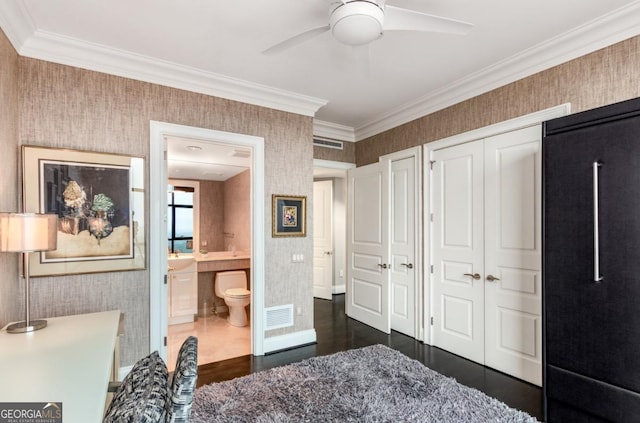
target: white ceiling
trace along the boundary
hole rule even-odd
[[[275,56],[265,56],[261,51],[300,32],[328,23],[329,0],[319,0],[1,0],[0,5],[0,25],[20,55],[76,66],[312,116],[315,116],[315,135],[354,141],[361,139],[536,72],[633,36],[640,34],[640,0],[548,0],[526,1],[500,0],[387,0],[391,5],[470,22],[475,26],[467,36],[401,31],[389,32],[370,45],[370,75],[365,75],[357,65],[350,47],[340,44],[327,33]]]
[[[245,147],[231,146],[227,144],[173,137],[166,138],[168,158],[167,169],[167,176],[172,179],[199,180],[224,181],[246,170],[251,168],[251,149]]]

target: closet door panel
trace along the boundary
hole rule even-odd
[[[542,382],[542,339],[541,222],[541,127],[538,125],[485,139],[485,331],[486,335],[485,347],[486,365],[540,386]]]
[[[433,156],[434,161],[432,185],[433,205],[433,287],[433,339],[436,346],[484,365],[484,297],[483,184],[483,142],[479,141],[434,151]]]

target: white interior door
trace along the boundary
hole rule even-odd
[[[434,161],[432,178],[433,240],[433,341],[436,346],[541,386],[542,321],[541,316],[541,134],[540,125],[531,127],[472,142],[434,151],[432,157]]]
[[[415,218],[416,210],[415,174],[416,170],[416,156],[391,161],[390,202],[390,261],[391,267],[389,271],[391,289],[390,308],[391,329],[395,330],[415,338],[417,333],[416,311],[418,307],[416,291],[416,255],[415,248],[416,226]]]
[[[540,125],[485,139],[485,337],[485,365],[541,386],[542,377],[541,259],[541,134]]]
[[[387,204],[389,187],[387,166],[382,162],[348,170],[348,221],[346,311],[349,316],[386,333],[390,333],[388,258],[388,209]]]
[[[432,235],[433,266],[432,273],[432,317],[432,331],[434,345],[477,362],[484,363],[484,288],[483,195],[483,141],[478,141],[433,151],[432,196],[432,210],[433,214]]]
[[[315,181],[313,195],[313,237],[314,241],[313,282],[313,287],[314,297],[331,300],[332,299],[333,269],[333,225],[332,221],[333,191],[333,184],[331,180],[324,181]]]

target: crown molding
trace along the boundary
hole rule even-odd
[[[396,109],[377,116],[368,122],[355,128],[355,140],[359,141],[479,95],[534,74],[640,34],[640,0],[610,13],[568,32],[535,46],[509,58],[436,90]]]
[[[35,31],[36,27],[23,2],[11,1],[2,1],[0,4],[0,27],[3,31],[17,52],[19,52],[25,40],[29,38]]]
[[[352,142],[356,142],[354,128],[347,126],[325,121],[314,119],[313,126],[313,132],[314,136],[343,141]]]
[[[152,83],[270,108],[313,117],[319,108],[327,104],[327,100],[321,99],[242,80],[170,62],[164,61],[45,31],[37,30],[27,12],[20,2],[4,2],[0,3],[0,25],[17,52],[23,56]]]
[[[167,86],[303,115],[314,116],[318,109],[327,104],[327,100],[307,96],[198,69],[127,52],[44,31],[38,31],[22,2],[0,1],[0,27],[20,55]],[[359,141],[544,70],[640,34],[640,0],[566,33],[531,48],[489,67],[431,92],[409,103],[380,115],[354,128],[323,121],[314,121],[314,135],[345,141]]]

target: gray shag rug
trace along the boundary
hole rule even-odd
[[[376,345],[309,359],[297,363],[263,371],[232,380],[199,387],[195,392],[191,418],[192,423],[212,422],[457,422],[538,422],[534,418],[472,388],[467,387],[426,367],[421,363],[383,345]]]

